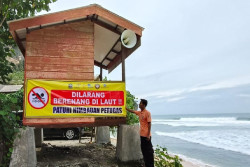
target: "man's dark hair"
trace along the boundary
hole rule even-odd
[[[148,103],[146,99],[141,99],[141,103],[145,105],[145,107],[146,107]]]

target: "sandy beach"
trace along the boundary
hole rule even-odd
[[[199,167],[199,166],[187,161],[184,161],[183,159],[182,163],[183,167]]]
[[[38,166],[43,167],[41,166],[52,164],[56,164],[60,166],[63,166],[63,164],[73,164],[73,166],[75,166],[83,164],[87,162],[92,164],[94,166],[98,166],[98,164],[95,164],[96,159],[94,158],[100,159],[99,161],[99,165],[100,163],[105,166],[110,166],[110,164],[112,164],[111,166],[119,167],[120,166],[128,167],[132,165],[125,165],[117,164],[115,160],[114,162],[115,156],[116,139],[115,138],[111,138],[111,145],[105,145],[101,147],[94,143],[94,139],[93,138],[93,143],[90,142],[90,137],[83,137],[82,136],[80,144],[78,140],[45,140],[42,149],[37,149],[38,157]],[[194,164],[191,162],[184,160],[182,162],[183,167],[198,167],[200,166]],[[104,156],[106,151],[110,156],[106,157]],[[137,166],[140,166],[140,163],[138,163]],[[106,161],[110,162],[109,163],[109,164],[105,162]],[[57,159],[60,158],[64,160]],[[63,158],[64,153],[65,157]],[[60,156],[57,155],[60,154]],[[104,157],[102,158],[99,157]],[[64,161],[62,162],[59,161]]]
[[[90,142],[90,137],[83,137],[80,142],[77,140],[49,139],[44,141],[41,148],[37,148],[37,167],[57,166],[60,167],[143,167],[143,161],[141,160],[130,162],[121,162],[117,160],[116,155],[116,147],[110,143],[106,144],[98,144],[94,142]]]

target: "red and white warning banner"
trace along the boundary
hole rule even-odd
[[[90,82],[68,81],[59,81],[37,80],[26,80],[25,105],[25,117],[30,118],[34,118],[45,117],[49,118],[58,117],[73,117],[96,116],[116,116],[121,117],[126,116],[125,104],[126,100],[125,83],[123,82]]]
[[[51,90],[51,104],[54,105],[64,105],[79,106],[83,105],[100,106],[123,106],[124,104],[124,92],[122,91],[89,91],[63,90]]]

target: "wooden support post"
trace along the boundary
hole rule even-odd
[[[100,80],[101,82],[103,77],[102,76],[102,67],[100,67]]]
[[[122,47],[122,52],[121,56],[122,62],[122,81],[125,82],[125,60],[127,52],[127,50],[123,45]]]
[[[93,138],[93,134],[95,130],[95,127],[91,127],[91,132],[92,130],[91,135],[91,139],[90,143],[92,143]]]
[[[79,143],[81,143],[81,138],[82,126],[79,131],[80,131],[79,134]]]

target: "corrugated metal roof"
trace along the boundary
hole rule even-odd
[[[102,9],[108,12],[113,15],[117,15],[116,16],[121,18],[134,25],[141,28],[143,31],[144,29],[144,28],[133,22],[117,14],[110,11],[105,8],[104,9],[101,5],[95,4],[89,4],[91,5],[76,8],[65,10],[52,13],[50,13],[42,15],[35,16],[31,17],[23,18],[17,20],[13,20],[7,21],[8,24],[12,22],[25,20],[39,17],[53,14],[58,13],[64,12],[67,11],[71,11],[73,10],[86,8],[93,7],[97,7]]]
[[[121,62],[121,41],[116,42],[124,30],[129,29],[137,34],[137,38],[138,44],[128,52],[128,55],[124,58],[126,58],[135,50],[140,46],[140,39],[142,35],[144,28],[114,13],[96,4],[92,4],[87,6],[48,14],[32,17],[17,20],[9,21],[7,22],[11,33],[24,56],[25,55],[26,45],[26,35],[31,32],[34,31],[49,27],[54,26],[76,22],[91,20],[94,24],[94,42],[95,40],[94,49],[94,57],[95,65],[106,69],[110,72],[118,66]]]
[[[0,93],[9,93],[18,91],[24,86],[22,85],[0,85]]]

